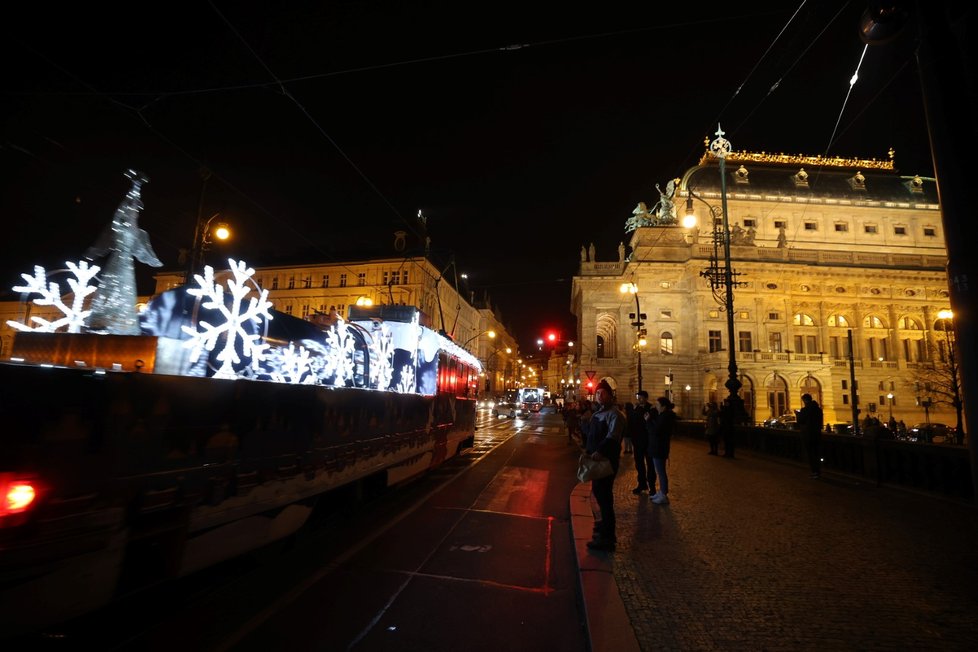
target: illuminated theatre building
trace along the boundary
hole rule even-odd
[[[721,287],[716,298],[704,273],[715,255],[713,223],[722,224],[719,161],[709,152],[676,183],[673,216],[650,215],[630,233],[629,254],[612,263],[583,259],[573,282],[571,311],[577,316],[583,367],[596,371],[595,380],[609,376],[617,386],[620,400],[631,400],[637,388],[635,306],[634,296],[620,292],[620,286],[634,282],[640,302],[647,344],[640,350],[645,389],[653,397],[668,393],[682,416],[699,419],[704,402],[727,397],[729,347],[733,345],[747,413],[756,423],[802,407],[801,394],[810,393],[823,406],[827,423],[852,422],[853,390],[850,378],[849,331],[861,420],[868,414],[886,422],[891,414],[908,425],[930,420],[954,425],[953,408],[937,404],[922,374],[932,360],[939,366],[948,343],[937,312],[949,308],[945,245],[935,180],[927,177],[899,175],[892,160],[882,161],[730,152],[726,158],[726,192],[732,268],[735,342],[729,342]],[[681,226],[691,189],[697,225],[689,230]],[[724,268],[723,244],[717,248],[720,271]]]

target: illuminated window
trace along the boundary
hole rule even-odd
[[[815,326],[815,321],[810,315],[802,313],[796,313],[793,317],[793,324],[797,326]]]
[[[714,319],[720,318],[719,317],[719,311],[715,310],[712,310],[708,311],[708,317]]]
[[[879,317],[875,315],[867,315],[863,320],[863,328],[874,328],[879,329],[886,328],[885,322]]]
[[[744,320],[746,320],[750,318],[749,312],[747,311],[740,311],[738,314],[738,318]]]
[[[674,351],[674,342],[673,335],[669,332],[663,332],[660,338],[660,353],[664,355],[673,355]]]
[[[902,317],[899,321],[899,328],[903,330],[922,330],[922,326],[918,321],[913,318],[909,317]]]
[[[836,314],[830,316],[827,321],[829,326],[832,327],[849,328],[849,323],[847,318],[841,315]]]

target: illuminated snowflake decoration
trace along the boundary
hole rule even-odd
[[[54,306],[63,313],[63,317],[52,321],[33,315],[30,320],[39,325],[34,327],[11,320],[6,323],[18,331],[55,332],[65,327],[68,333],[80,333],[92,311],[84,309],[85,298],[96,291],[98,287],[87,285],[100,270],[100,266],[90,266],[85,260],[78,263],[66,262],[67,267],[76,277],[67,281],[73,296],[72,306],[68,306],[63,302],[59,285],[55,282],[48,282],[45,270],[40,266],[34,266],[34,277],[27,274],[21,274],[26,284],[11,288],[17,292],[38,294],[42,297],[33,300],[34,304],[40,306]]]
[[[371,376],[370,380],[371,386],[383,390],[389,389],[393,375],[393,364],[394,350],[392,344],[392,334],[390,328],[385,324],[379,324],[373,333],[371,341]]]
[[[395,390],[401,393],[412,393],[416,391],[415,366],[406,364],[402,368],[399,381]]]
[[[203,276],[196,274],[195,279],[200,287],[187,290],[189,295],[205,299],[201,305],[205,308],[219,311],[226,321],[215,325],[203,320],[197,321],[203,332],[189,326],[181,327],[191,338],[185,345],[192,348],[190,361],[195,362],[204,350],[213,351],[222,340],[224,345],[216,358],[222,364],[215,374],[214,378],[235,378],[240,375],[233,366],[242,361],[236,350],[236,343],[240,337],[243,355],[250,359],[250,366],[253,371],[258,369],[268,345],[261,341],[261,334],[244,329],[247,324],[261,324],[263,319],[270,320],[273,316],[268,312],[272,305],[267,299],[268,291],[263,289],[258,297],[251,297],[246,308],[242,307],[242,300],[252,291],[249,282],[255,271],[244,263],[229,259],[229,265],[234,277],[226,282],[231,298],[231,307],[225,304],[223,287],[214,283],[214,269],[206,265]]]
[[[288,347],[274,350],[266,357],[264,366],[271,369],[271,381],[290,384],[317,384],[317,379],[312,369],[309,351],[301,346],[296,350],[294,343],[290,343]]]
[[[355,341],[349,332],[349,327],[342,318],[338,318],[336,324],[326,332],[326,354],[324,360],[324,366],[322,374],[327,378],[332,377],[332,385],[336,387],[344,387],[348,379],[352,381],[355,370]]]

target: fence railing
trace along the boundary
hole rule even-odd
[[[823,433],[821,440],[822,464],[824,470],[859,477],[879,485],[894,486],[926,492],[971,503],[975,502],[969,452],[966,446],[909,442],[846,435]],[[762,454],[807,464],[806,450],[798,430],[753,427],[737,428],[736,446]],[[705,438],[703,422],[681,422],[680,433],[695,438]]]

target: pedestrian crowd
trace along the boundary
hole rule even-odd
[[[623,456],[632,455],[638,484],[631,490],[637,497],[647,493],[651,502],[658,505],[669,505],[669,453],[678,418],[674,410],[675,406],[666,395],[649,402],[649,393],[640,389],[635,395],[635,403],[627,402],[622,410],[617,404],[613,389],[605,379],[595,388],[594,401],[585,399],[569,402],[564,406],[563,414],[569,443],[581,445],[586,455],[597,461],[608,459],[612,470],[612,475],[591,480],[591,491],[599,509],[592,540],[586,544],[589,550],[614,551],[617,542],[613,485]],[[726,399],[720,405],[711,400],[702,409],[710,455],[735,458],[735,425],[743,420],[744,415]],[[806,408],[799,412],[799,424],[805,424],[803,432],[814,479],[820,475],[820,435],[822,427],[822,411],[809,395],[805,395]]]

